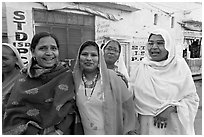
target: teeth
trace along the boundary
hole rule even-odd
[[[55,59],[53,58],[44,58],[44,60],[49,61]]]

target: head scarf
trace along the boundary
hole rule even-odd
[[[98,65],[101,83],[100,82],[101,87],[101,91],[105,92],[104,93],[104,99],[102,107],[103,109],[104,120],[105,126],[105,130],[106,134],[113,134],[111,135],[121,134],[125,131],[123,128],[123,124],[122,109],[121,102],[123,102],[130,98],[132,95],[128,93],[128,91],[123,81],[119,78],[118,77],[114,71],[112,70],[107,69],[107,68],[102,52],[100,48],[98,48],[99,50],[99,63]],[[81,48],[81,46],[80,46],[76,60],[73,73],[75,84],[76,94],[77,94],[81,80],[82,76],[82,69],[80,68],[79,61],[79,52]],[[122,90],[123,92],[127,91],[127,95],[122,96]],[[130,123],[127,124],[131,125]]]
[[[165,48],[168,52],[168,58],[166,60],[158,62],[152,61],[151,62],[151,58],[147,49],[147,45],[145,48],[145,58],[143,60],[144,63],[148,65],[150,65],[156,67],[163,67],[167,65],[171,62],[172,62],[175,57],[175,44],[170,35],[166,30],[162,29],[157,29],[153,31],[152,31],[149,36],[149,38],[152,34],[157,35],[161,35],[165,42],[164,48],[165,46]]]
[[[13,46],[7,43],[2,43],[2,46],[5,46],[10,48],[14,53],[17,58],[16,66],[17,65],[21,70],[24,66],[24,65],[22,61],[21,57],[17,49]]]
[[[183,58],[175,55],[175,45],[167,31],[160,29],[154,31],[149,34],[160,34],[164,38],[165,42],[165,48],[168,50],[169,54],[167,59],[159,62],[151,61],[147,50],[146,52],[146,56],[139,65],[134,75],[132,75],[131,84],[131,88],[133,88],[136,99],[135,101],[136,107],[137,112],[143,115],[150,115],[154,116],[158,114],[164,110],[171,105],[176,105],[178,113],[179,118],[184,127],[186,126],[187,132],[193,133],[194,129],[193,128],[193,121],[195,117],[198,105],[199,98],[196,93],[196,88],[192,76],[191,72],[187,64]],[[188,101],[189,100],[184,98],[188,97],[192,98]]]
[[[104,77],[108,77],[107,67],[104,59],[102,56],[102,52],[99,47],[99,62],[98,66],[99,70],[99,73],[101,77],[101,82],[102,82],[101,84],[106,83],[110,83],[109,82],[108,80],[104,81],[103,79]],[[79,54],[81,47],[83,44],[82,44],[79,49],[78,52],[75,65],[74,68],[73,74],[74,74],[76,89],[80,88],[79,87],[80,82],[82,77],[82,68],[80,68],[79,57],[80,55]],[[107,84],[108,87],[109,84]]]
[[[121,45],[119,41],[111,39],[112,40],[107,41],[105,45],[102,47],[102,51],[104,51],[104,48],[112,41],[117,42],[119,46],[120,51],[119,54],[118,63],[117,60],[115,64],[118,68],[118,71],[121,73],[129,80],[129,75],[126,67],[125,64],[122,53],[123,53],[123,50]],[[104,55],[104,52],[103,53]]]

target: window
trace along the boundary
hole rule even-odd
[[[173,17],[171,17],[171,28],[175,28],[174,27],[175,18]]]
[[[154,25],[157,25],[158,19],[158,14],[154,14]]]

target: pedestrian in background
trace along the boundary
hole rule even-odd
[[[158,29],[150,33],[146,47],[146,55],[139,65],[137,69],[131,79],[131,87],[134,91],[136,111],[139,113],[139,120],[141,128],[140,130],[141,134],[154,135],[152,134],[174,135],[194,135],[194,122],[195,118],[198,108],[199,102],[199,98],[196,92],[196,88],[193,80],[191,72],[187,64],[183,58],[176,55],[175,49],[175,45],[170,35],[167,31],[162,29]]]
[[[20,71],[24,66],[19,53],[15,47],[7,43],[2,43],[2,117],[4,114],[4,110],[10,95],[11,90],[14,85],[15,82],[20,73]],[[2,119],[3,121],[3,118]]]
[[[74,129],[75,121],[75,117],[77,113],[77,109],[75,103],[74,83],[72,73],[65,63],[59,61],[59,46],[57,38],[52,34],[45,32],[41,32],[34,35],[32,40],[30,50],[31,48],[32,57],[27,67],[18,78],[13,88],[5,111],[3,127],[3,134],[25,134],[29,135],[42,134],[46,135],[51,134],[75,134],[76,129]]]
[[[131,134],[131,131],[135,129],[135,115],[134,111],[132,94],[128,90],[124,82],[116,74],[113,70],[107,69],[104,59],[102,55],[102,51],[100,50],[98,45],[93,41],[87,41],[82,44],[78,51],[76,62],[74,69],[74,75],[76,92],[77,96],[76,95],[77,104],[80,113],[85,134],[88,135],[116,135]]]
[[[121,52],[122,48],[120,42],[116,40],[110,40],[101,48],[103,48],[104,58],[108,69],[111,69],[115,71],[118,76],[120,76],[127,86],[128,88],[128,82],[129,76],[127,70],[127,69],[123,60],[122,54]],[[119,59],[119,63],[117,67],[116,63]]]

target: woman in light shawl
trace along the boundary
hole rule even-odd
[[[199,98],[196,92],[196,88],[193,81],[191,72],[187,64],[183,58],[176,55],[175,52],[175,45],[168,32],[162,29],[158,29],[150,33],[146,50],[146,57],[143,59],[135,73],[132,77],[131,83],[131,87],[134,91],[136,111],[139,113],[139,119],[141,127],[140,134],[146,134],[150,135],[157,134],[166,134],[170,135],[174,134],[181,135],[191,135],[195,134],[194,129],[194,122],[198,107],[199,103]]]
[[[111,39],[111,40],[108,41],[102,48],[103,48],[104,58],[108,69],[110,69],[114,70],[117,74],[117,75],[121,77],[124,82],[125,82],[128,88],[128,84],[129,76],[127,70],[127,69],[123,60],[122,53],[122,48],[120,42],[116,40]],[[118,63],[118,65],[116,65],[117,60],[119,60]]]
[[[118,77],[114,71],[107,69],[102,53],[97,44],[93,41],[87,41],[83,43],[79,49],[74,70],[74,78],[75,82],[77,106],[78,106],[85,134],[88,135],[115,135],[132,134],[132,132],[135,128],[135,116],[134,111],[132,94],[128,90],[125,84],[122,79]]]
[[[10,95],[11,88],[12,88],[15,82],[15,81],[20,73],[20,71],[23,67],[24,66],[20,56],[19,53],[15,47],[11,45],[6,43],[2,43],[2,117],[4,113],[5,106],[7,103],[8,99]]]
[[[31,60],[26,68],[22,72],[22,74],[18,77],[14,86],[12,89],[11,94],[6,107],[5,112],[3,123],[3,134],[13,135],[17,135],[21,134],[26,135],[46,135],[79,134],[78,129],[74,128],[78,121],[75,121],[78,112],[76,107],[74,87],[74,83],[72,73],[68,66],[63,62],[59,61],[59,44],[56,36],[47,32],[42,32],[35,34],[31,42],[31,48],[32,56]]]

